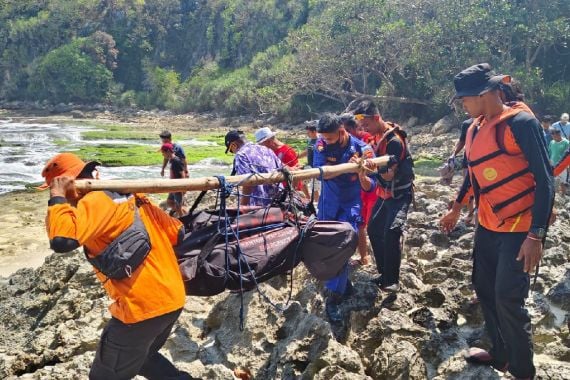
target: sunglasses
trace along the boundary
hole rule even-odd
[[[359,114],[355,114],[354,117],[355,120],[360,121],[366,118],[371,118],[375,117],[373,115]]]

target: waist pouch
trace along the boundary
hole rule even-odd
[[[87,259],[97,270],[105,275],[109,279],[114,279],[118,280],[131,277],[133,272],[138,268],[148,255],[151,249],[150,238],[142,221],[139,214],[138,209],[135,209],[135,217],[132,225],[124,231],[115,239],[96,257],[89,257],[87,249],[83,250]]]

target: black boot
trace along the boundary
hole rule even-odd
[[[342,315],[341,305],[343,297],[342,295],[332,292],[330,292],[325,305],[325,309],[328,320],[333,323],[339,323],[343,321],[343,313]]]

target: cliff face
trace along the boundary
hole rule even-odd
[[[280,312],[255,292],[244,293],[245,329],[239,330],[240,295],[226,293],[210,298],[188,297],[185,309],[163,351],[181,368],[198,377],[212,379],[232,379],[235,368],[249,369],[254,379],[426,379],[500,378],[492,369],[466,365],[461,352],[470,345],[487,346],[479,305],[470,305],[471,249],[474,228],[462,224],[448,237],[436,229],[439,218],[453,190],[423,179],[419,184],[418,209],[409,214],[409,226],[405,241],[405,259],[402,265],[402,290],[393,303],[369,281],[375,274],[373,267],[360,268],[352,274],[355,292],[344,306],[347,318],[343,325],[331,326],[324,318],[322,285],[310,277],[302,265],[295,269],[291,302],[286,306],[290,285],[285,277],[278,277],[260,287],[266,296],[285,311]],[[65,379],[86,378],[102,328],[109,317],[106,308],[109,302],[89,266],[78,251],[72,254],[52,254],[39,269],[23,269],[4,280],[0,287],[0,378]],[[570,307],[570,215],[560,203],[561,211],[547,241],[545,255],[535,291],[531,292],[528,302],[532,317],[539,378],[561,379],[570,377],[570,340],[568,326]]]

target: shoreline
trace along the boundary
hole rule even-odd
[[[0,194],[0,208],[2,212],[0,216],[0,277],[7,277],[23,268],[37,268],[43,265],[45,258],[52,254],[45,228],[45,218],[49,196],[49,191],[23,190]]]

